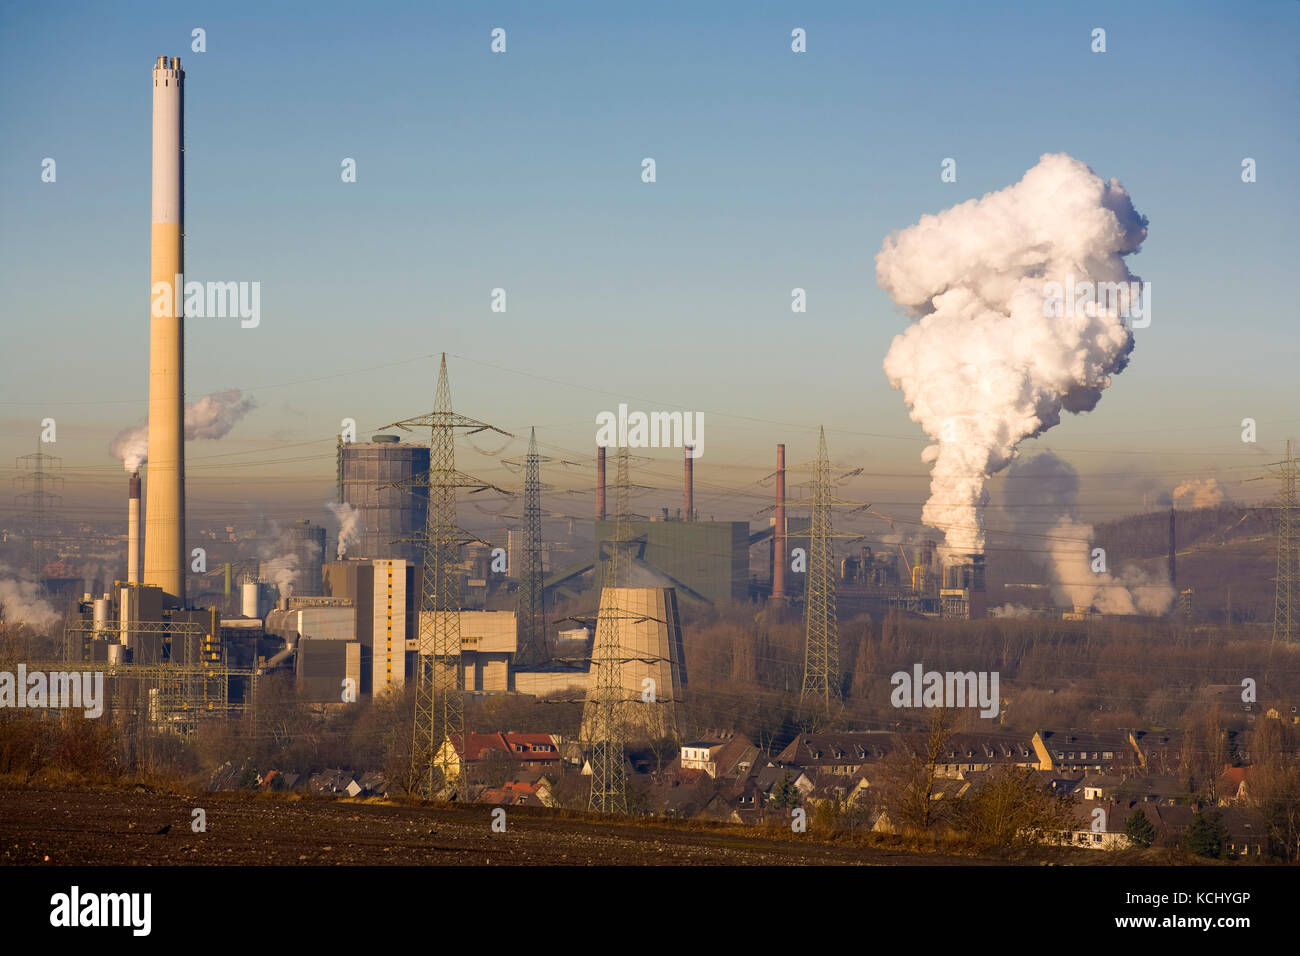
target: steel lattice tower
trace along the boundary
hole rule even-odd
[[[595,702],[590,762],[592,775],[589,809],[608,814],[627,812],[625,759],[626,731],[623,721],[622,649],[619,638],[619,619],[622,614],[603,594],[617,587],[624,576],[625,560],[621,552],[626,535],[629,489],[627,448],[620,446],[617,464],[616,511],[614,539],[599,611],[593,651]]]
[[[424,567],[416,671],[412,758],[421,793],[428,798],[445,789],[465,798],[465,733],[460,631],[459,546],[472,538],[462,533],[457,524],[456,489],[462,488],[482,489],[489,486],[455,470],[454,439],[457,428],[468,434],[489,430],[508,435],[500,429],[455,413],[452,409],[445,354],[442,354],[433,413],[385,427],[430,427],[430,457],[426,527],[423,539]],[[459,740],[463,756],[453,762],[450,753],[440,756],[444,743],[453,748]]]
[[[822,698],[828,706],[840,697],[839,676],[837,607],[831,545],[832,531],[831,511],[832,495],[829,458],[823,428],[820,433],[818,456],[814,467],[813,496],[809,542],[807,592],[805,610],[806,640],[802,698]]]
[[[43,552],[50,509],[60,504],[61,496],[46,489],[62,487],[63,479],[56,474],[61,468],[62,459],[44,453],[38,441],[38,452],[21,456],[16,461],[17,467],[23,471],[15,480],[24,491],[16,496],[18,501],[28,506],[31,510],[20,516],[20,521],[26,518],[30,552],[30,571],[38,583],[42,580],[44,568]]]
[[[543,584],[542,549],[540,460],[533,428],[525,462],[522,561],[519,577],[518,603],[517,607],[519,640],[516,661],[519,666],[529,667],[538,666],[549,658],[546,637]]]
[[[1297,462],[1293,456],[1291,442],[1287,441],[1285,460],[1270,466],[1278,469],[1275,473],[1281,478],[1282,488],[1279,505],[1277,567],[1273,632],[1273,641],[1291,642],[1295,636],[1295,589],[1297,573],[1297,557],[1294,512],[1296,501]]]

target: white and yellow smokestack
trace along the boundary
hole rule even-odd
[[[183,130],[184,118],[184,75],[179,58],[159,57],[153,72],[153,132],[150,353],[147,487],[143,583],[160,587],[167,603],[185,606],[183,376],[183,289],[174,285],[183,272],[184,176]],[[165,283],[171,295],[155,295],[160,283]]]
[[[140,525],[141,481],[138,472],[130,476],[128,490],[128,536],[127,581],[132,584],[140,584]]]

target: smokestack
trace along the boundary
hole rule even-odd
[[[606,450],[604,446],[599,446],[597,458],[597,519],[603,521],[606,517]]]
[[[785,563],[786,559],[785,526],[785,444],[777,444],[777,456],[775,522],[772,578],[772,601],[785,602]]]
[[[687,444],[685,448],[684,467],[684,520],[688,522],[694,521],[693,494],[693,459],[691,453],[694,447]]]
[[[143,583],[160,587],[168,604],[185,606],[184,474],[183,287],[176,287],[178,278],[183,275],[184,187],[183,130],[184,126],[183,71],[178,57],[159,57],[153,72],[153,115],[150,351],[148,438],[149,457]]]
[[[141,481],[138,472],[129,477],[128,490],[128,527],[127,582],[133,584],[140,584],[140,523]]]
[[[1175,521],[1175,509],[1171,507],[1169,515],[1169,535],[1168,568],[1169,577],[1171,586],[1176,584],[1176,544]]]

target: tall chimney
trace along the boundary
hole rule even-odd
[[[606,519],[606,450],[604,446],[598,446],[597,463],[597,519],[602,521]]]
[[[684,520],[688,522],[694,521],[693,494],[693,461],[692,454],[693,446],[687,445],[685,449],[684,466]]]
[[[183,371],[183,288],[183,284],[184,186],[183,130],[184,126],[183,71],[178,57],[159,57],[153,72],[152,192],[148,446],[149,452],[143,583],[160,587],[167,604],[185,606]]]
[[[1169,536],[1168,569],[1169,577],[1171,585],[1176,585],[1176,554],[1175,509],[1171,506],[1169,517]]]
[[[140,522],[141,482],[138,471],[129,478],[128,510],[127,581],[132,584],[140,584]]]
[[[786,553],[785,520],[785,444],[777,444],[777,453],[775,521],[772,580],[772,601],[785,602],[785,573]]]

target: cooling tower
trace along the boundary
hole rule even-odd
[[[174,286],[184,270],[183,133],[184,116],[183,93],[184,75],[179,58],[159,57],[154,69],[152,190],[150,357],[148,436],[149,461],[147,475],[143,583],[160,587],[167,603],[183,607],[185,599],[183,391],[183,289]]]
[[[602,591],[600,609],[592,655],[593,662],[602,661],[605,654],[620,660],[623,719],[629,741],[643,741],[676,736],[676,705],[686,680],[675,588],[606,587]],[[598,665],[593,663],[583,715],[581,738],[590,740],[593,705],[591,700],[599,685]],[[605,649],[616,639],[617,647],[611,652]]]

